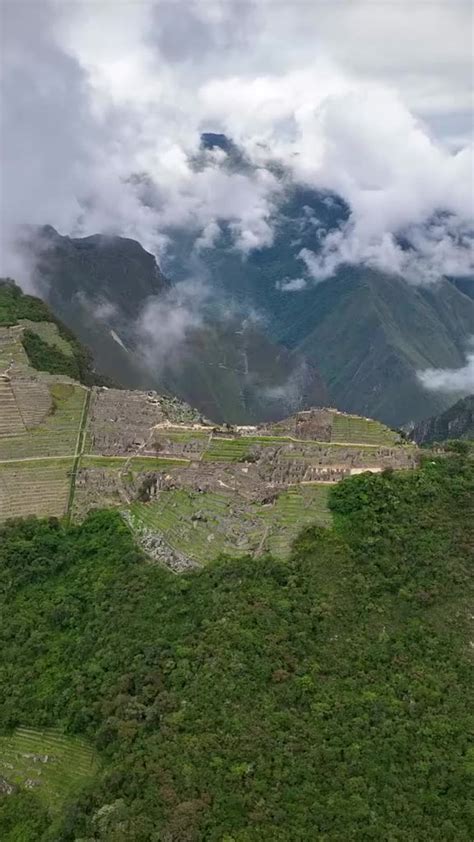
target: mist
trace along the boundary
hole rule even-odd
[[[446,274],[466,275],[472,272],[472,143],[470,132],[470,14],[468,4],[439,4],[416,8],[407,35],[406,10],[400,1],[376,10],[373,3],[304,4],[296,16],[285,6],[270,7],[266,2],[181,2],[179,16],[170,2],[123,3],[120,16],[110,3],[6,2],[2,3],[2,173],[0,220],[2,274],[14,275],[25,288],[32,288],[32,267],[15,245],[18,224],[52,224],[60,233],[81,236],[98,232],[134,237],[160,260],[166,256],[176,227],[191,232],[197,254],[216,240],[224,223],[232,236],[232,246],[244,261],[250,252],[271,245],[287,185],[297,183],[337,193],[352,210],[347,224],[323,238],[317,251],[305,250],[300,256],[305,283],[329,278],[343,262],[361,263],[402,275],[415,284],[435,283]],[[224,150],[200,151],[201,131],[221,131],[234,140],[251,166],[236,172]],[[282,294],[304,288],[298,277],[280,285]],[[374,40],[384,44],[384,51],[368,50]],[[287,174],[283,180],[275,176],[276,165]],[[357,24],[358,40],[348,37]],[[442,72],[436,60],[443,50]]]

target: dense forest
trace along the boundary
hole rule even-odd
[[[473,766],[468,737],[471,702],[472,590],[474,473],[471,458],[461,446],[445,456],[427,457],[418,471],[359,476],[338,484],[330,493],[335,526],[330,530],[310,528],[298,538],[289,563],[270,558],[222,559],[202,570],[178,577],[144,560],[117,512],[94,512],[81,525],[67,525],[52,519],[9,522],[0,535],[1,662],[0,729],[6,736],[19,726],[52,727],[87,738],[101,760],[95,779],[56,813],[49,813],[38,791],[24,789],[0,797],[0,838],[5,842],[93,842],[267,842],[366,842],[471,842],[474,829],[469,813]]]

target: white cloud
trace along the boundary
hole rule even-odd
[[[174,286],[164,294],[149,299],[134,327],[139,349],[150,366],[155,372],[165,365],[171,366],[178,361],[175,357],[191,331],[200,327],[203,323],[203,307],[209,295],[209,289],[198,279],[189,279]]]
[[[418,372],[418,376],[424,387],[429,390],[447,393],[456,393],[463,395],[474,394],[474,352],[467,353],[467,358],[466,365],[457,369],[428,369]]]
[[[299,291],[307,287],[307,281],[301,277],[296,278],[287,278],[281,281],[277,281],[275,285],[277,289],[286,292],[290,292]]]
[[[431,281],[447,271],[468,272],[468,247],[462,242],[472,210],[472,185],[465,129],[469,127],[471,58],[470,5],[462,0],[415,5],[399,0],[379,5],[366,1],[302,4],[220,0],[147,0],[116,5],[102,0],[95,2],[49,0],[7,0],[1,5],[3,101],[1,216],[3,242],[16,222],[51,223],[63,233],[116,232],[139,239],[146,248],[161,256],[173,226],[183,226],[195,232],[198,249],[212,245],[223,221],[228,222],[236,246],[243,254],[271,243],[280,193],[277,181],[266,166],[269,158],[281,161],[298,181],[340,193],[352,207],[349,225],[326,238],[320,254],[301,254],[314,277],[324,277],[346,259],[403,272],[417,282]],[[226,166],[223,152],[208,154],[197,168],[194,163],[201,130],[226,131],[244,148],[258,170],[238,173]],[[435,228],[430,220],[441,209],[449,211],[451,221]],[[396,236],[401,233],[412,242],[412,250],[402,250]],[[12,250],[3,248],[3,268],[12,263]],[[131,175],[145,173],[148,187]],[[456,155],[444,141],[456,140]]]

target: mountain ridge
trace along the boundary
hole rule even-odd
[[[469,395],[459,400],[442,413],[424,420],[415,425],[409,432],[410,439],[420,445],[442,442],[449,439],[469,439],[474,440],[474,395]]]

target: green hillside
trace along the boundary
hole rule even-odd
[[[53,313],[46,303],[37,297],[24,294],[12,279],[0,278],[0,327],[19,325],[23,326],[22,343],[30,365],[37,370],[57,374],[64,374],[86,385],[93,385],[110,381],[96,373],[91,352],[79,342],[75,336]],[[2,363],[6,368],[10,360],[2,359]]]
[[[288,341],[296,343],[298,348],[311,359],[315,360],[337,406],[346,410],[376,417],[393,426],[407,420],[418,420],[443,409],[449,404],[449,396],[424,390],[415,373],[427,367],[456,368],[465,365],[465,346],[474,329],[474,302],[458,291],[447,281],[439,284],[432,290],[414,287],[401,279],[355,269],[352,276],[349,271],[346,278],[330,280],[315,289],[312,308],[302,315],[303,321],[288,324]]]
[[[3,528],[0,541],[1,761],[0,836],[6,842],[73,842],[150,842],[154,840],[262,842],[391,840],[395,842],[471,842],[472,751],[468,739],[471,710],[472,575],[474,470],[467,456],[429,458],[420,470],[359,476],[340,483],[330,493],[333,529],[311,527],[299,537],[288,562],[266,557],[221,560],[180,577],[143,561],[118,513],[96,512],[80,525],[64,526],[53,519],[16,521]],[[75,796],[51,773],[43,790],[16,776],[11,792],[11,754],[20,728],[36,734],[50,728],[83,740],[73,745],[95,748],[93,779],[77,778]]]

